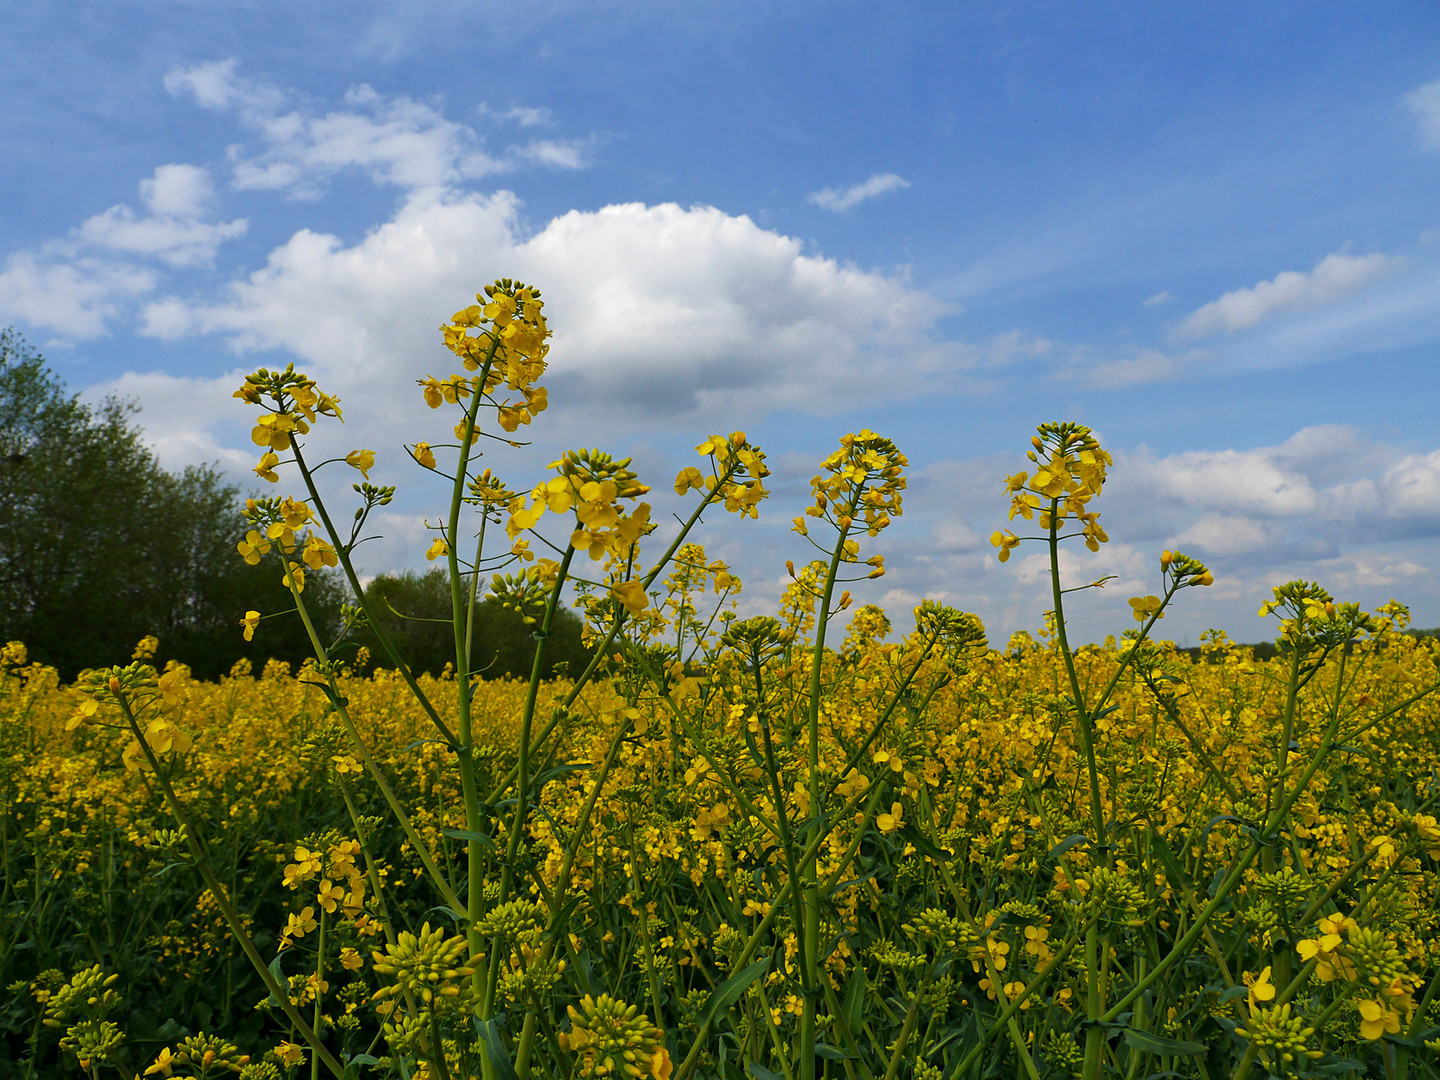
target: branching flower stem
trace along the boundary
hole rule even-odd
[[[455,653],[455,676],[459,731],[458,764],[467,833],[467,876],[466,897],[467,939],[472,955],[480,952],[484,944],[477,927],[482,915],[483,891],[483,864],[480,831],[483,823],[476,781],[471,708],[470,633],[474,612],[474,581],[467,611],[459,559],[459,521],[468,475],[468,464],[475,433],[477,414],[495,353],[496,340],[492,337],[488,356],[473,384],[474,389],[463,423],[446,535],[449,541],[447,551]],[[532,678],[532,695],[545,642],[541,639],[536,648],[536,673]],[[479,580],[479,551],[473,574]],[[522,767],[527,759],[522,737]],[[478,970],[474,977],[478,987],[480,978]],[[517,829],[522,811],[517,809]],[[527,723],[533,707],[527,709]]]
[[[627,614],[622,608],[612,621],[606,635],[594,649],[590,661],[565,696],[555,707],[550,718],[533,738],[533,751],[537,753],[567,716],[570,708],[593,678],[604,661],[625,623]],[[715,489],[706,493],[699,504],[685,522],[667,550],[642,579],[642,587],[647,590],[674,556],[700,519],[704,511],[717,501],[717,494],[738,468],[738,463],[730,462],[726,467]],[[486,801],[492,805],[501,799],[516,781],[519,771],[518,762],[488,795]]]
[[[336,554],[358,604],[367,617],[369,624],[388,660],[394,665],[419,705],[452,749],[460,745],[456,735],[444,721],[420,686],[376,614],[350,557],[350,551],[344,544],[319,494],[312,471],[306,465],[299,444],[292,444],[293,456],[315,509],[335,549]]]

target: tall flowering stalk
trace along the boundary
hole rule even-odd
[[[473,471],[474,448],[482,437],[504,441],[548,407],[547,391],[539,382],[546,369],[550,335],[539,291],[517,281],[498,280],[442,327],[443,341],[465,371],[417,380],[431,409],[454,408],[458,416],[450,447],[419,440],[406,448],[417,465],[450,480],[449,512],[435,530],[425,557],[444,560],[449,571],[456,680],[455,726],[446,723],[377,617],[352,558],[372,511],[391,502],[395,490],[367,482],[376,454],[365,448],[312,465],[304,451],[304,438],[322,415],[340,419],[339,402],[300,372],[259,370],[248,377],[236,396],[263,409],[252,436],[264,450],[255,474],[275,483],[280,466],[295,466],[309,499],[252,500],[246,508],[254,527],[239,550],[247,562],[278,555],[299,614],[310,631],[326,693],[351,738],[354,754],[370,773],[446,904],[465,927],[468,949],[489,962],[469,968],[478,1020],[489,1021],[496,1009],[504,950],[484,930],[487,911],[485,868],[497,820],[493,808],[509,797],[496,904],[509,904],[520,886],[520,855],[536,799],[536,759],[629,621],[643,616],[650,603],[647,593],[710,505],[753,517],[766,492],[764,454],[739,432],[705,441],[698,449],[711,468],[687,467],[676,480],[677,493],[695,489],[702,498],[669,547],[648,569],[640,558],[641,541],[652,531],[649,503],[635,501],[649,490],[623,460],[597,450],[571,450],[549,465],[553,475],[526,494],[512,490],[489,471]],[[321,641],[308,616],[303,595],[305,568],[340,567],[355,594],[349,625],[366,624],[455,759],[464,813],[465,873],[463,887],[450,879],[392,791],[352,721],[337,681],[336,645]],[[481,796],[476,768],[473,639],[480,578],[488,572],[494,597],[536,627],[532,671],[520,721],[518,760],[501,786]],[[591,611],[600,641],[593,660],[544,724],[539,717],[539,693],[556,612],[572,582],[601,592]],[[317,488],[316,472],[340,460],[363,473],[354,489],[361,499],[348,534],[338,529]],[[549,926],[537,962],[546,963],[565,912],[571,850],[558,886],[548,897]],[[524,1077],[530,1066],[538,1015],[530,1005],[514,1048],[516,1071]],[[539,529],[546,516],[568,522],[565,538],[553,543]],[[614,759],[613,751],[592,778],[590,805],[598,798]],[[486,551],[487,525],[504,523],[498,554]],[[251,611],[242,622],[248,640],[264,616]],[[559,557],[540,556],[531,544],[537,539]],[[584,563],[596,565],[599,577],[575,572]],[[465,558],[467,531],[474,539],[474,558]],[[467,507],[478,511],[478,529],[466,517]],[[451,462],[436,454],[451,449]]]

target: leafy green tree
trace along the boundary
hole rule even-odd
[[[449,578],[446,570],[436,567],[423,574],[410,571],[376,577],[367,588],[367,594],[381,613],[384,626],[414,671],[438,674],[455,659]],[[491,596],[476,606],[473,660],[475,670],[485,678],[530,677],[534,653],[533,626],[526,624],[519,614],[502,606]],[[582,622],[573,612],[558,608],[547,645],[544,678],[565,669],[577,675],[589,661],[589,654],[581,642]],[[373,633],[367,628],[357,632],[356,640],[367,647],[376,663],[385,664]]]
[[[297,662],[310,652],[296,619],[265,621],[255,643],[244,643],[238,621],[249,608],[268,614],[294,607],[276,565],[247,566],[235,552],[245,527],[238,513],[239,491],[211,467],[191,467],[176,475],[163,470],[143,442],[133,420],[135,405],[111,398],[93,407],[70,395],[38,354],[13,329],[0,332],[0,640],[23,640],[33,659],[56,666],[64,679],[87,667],[128,661],[138,639],[153,633],[161,639],[160,659],[178,658],[203,678],[221,674],[243,656],[259,663],[271,656]],[[307,593],[330,633],[337,621],[340,592],[331,575],[307,574]]]

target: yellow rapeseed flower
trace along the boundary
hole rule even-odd
[[[364,479],[368,480],[368,472],[375,464],[375,452],[366,448],[349,452],[345,458],[347,463],[361,472]]]

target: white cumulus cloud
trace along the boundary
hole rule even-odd
[[[1268,281],[1262,281],[1251,287],[1234,290],[1192,312],[1174,330],[1174,337],[1183,340],[1196,340],[1246,329],[1273,315],[1306,310],[1334,302],[1361,290],[1383,277],[1397,272],[1405,266],[1405,259],[1377,253],[1364,256],[1354,256],[1338,252],[1327,255],[1309,272],[1285,271]]]
[[[806,197],[808,201],[825,209],[838,212],[850,209],[861,202],[885,193],[910,187],[910,183],[895,173],[881,173],[873,175],[866,180],[847,189],[825,188]]]
[[[565,447],[596,446],[634,457],[637,471],[656,486],[657,519],[669,519],[663,480],[683,464],[645,444],[683,435],[756,427],[777,410],[822,412],[914,393],[946,375],[951,358],[929,335],[944,306],[899,279],[805,253],[800,242],[711,207],[627,204],[563,214],[532,234],[521,231],[516,197],[505,191],[488,196],[427,190],[408,195],[392,218],[353,244],[305,229],[272,251],[264,267],[231,284],[217,299],[159,296],[143,311],[146,329],[162,337],[213,336],[231,347],[245,366],[290,359],[344,403],[345,423],[322,436],[340,453],[361,446],[378,451],[374,481],[402,486],[396,512],[419,517],[434,510],[416,499],[422,488],[401,442],[447,440],[452,418],[428,410],[414,382],[428,373],[444,377],[459,366],[443,347],[437,326],[498,272],[541,286],[555,333],[546,380],[552,407],[519,434],[536,445],[515,452],[487,445],[496,468],[509,478],[532,478]],[[242,420],[246,410],[231,397],[239,372],[220,380],[154,375],[127,377],[110,388],[140,397],[146,434],[168,466],[221,459],[244,487],[256,454]],[[774,543],[722,528],[712,555],[736,560],[751,581],[767,552],[766,573],[783,561],[783,529]],[[365,548],[366,567],[375,570],[412,565],[424,549],[398,534]],[[803,500],[813,461],[791,469],[791,487]],[[342,468],[326,476],[342,500],[350,478]],[[775,489],[781,492],[786,462],[777,454]]]
[[[1272,522],[1258,521],[1241,515],[1227,514],[1208,514],[1175,535],[1171,543],[1172,548],[1194,555],[1209,558],[1249,554],[1280,545],[1283,539],[1283,531]]]
[[[237,350],[280,348],[350,384],[350,391],[378,401],[413,397],[413,379],[448,363],[434,326],[498,270],[541,286],[553,321],[552,378],[570,387],[552,398],[584,414],[603,403],[610,423],[626,418],[644,423],[755,418],[786,408],[813,411],[842,407],[860,394],[877,397],[911,394],[944,369],[929,331],[944,305],[895,278],[804,253],[800,242],[711,207],[627,204],[564,214],[530,237],[518,230],[516,197],[505,191],[490,196],[428,191],[409,196],[393,218],[348,248],[334,237],[304,230],[272,252],[264,268],[231,285],[228,298],[189,306],[170,296],[147,307],[147,326],[166,338],[193,332],[223,334]]]
[[[197,218],[204,212],[214,195],[213,183],[207,169],[189,164],[167,164],[157,168],[153,177],[142,181],[140,185],[141,196],[150,212],[158,217]]]

